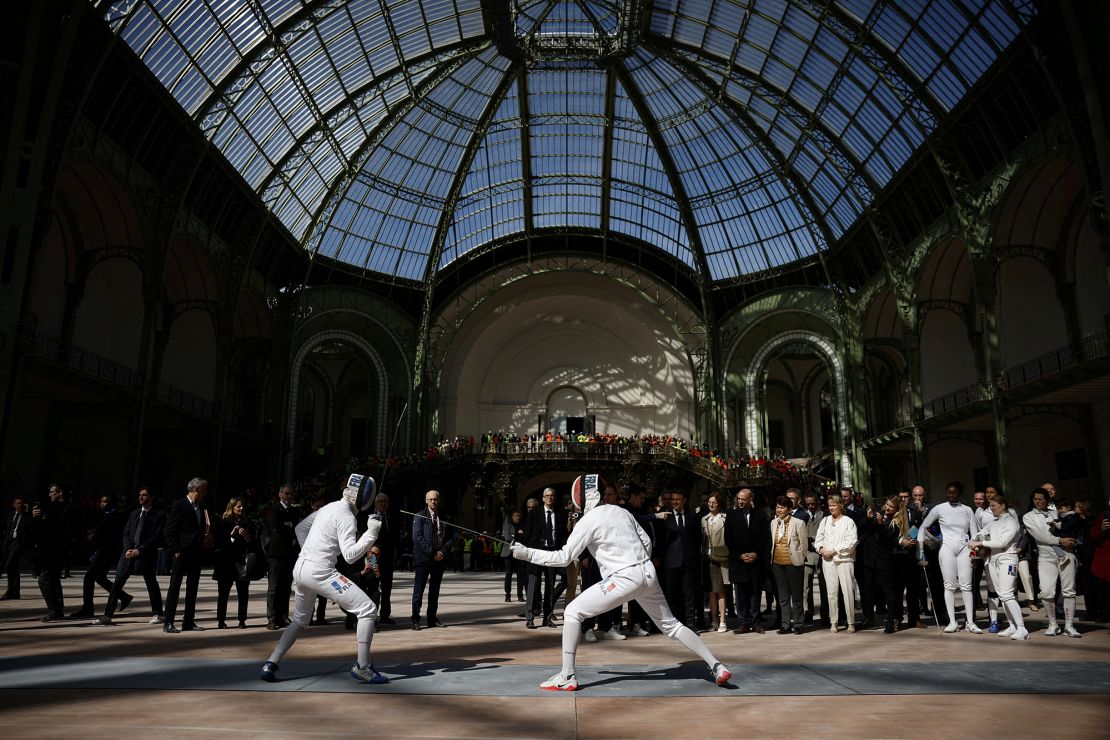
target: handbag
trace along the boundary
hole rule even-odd
[[[260,579],[266,574],[267,566],[266,561],[259,552],[252,551],[247,553],[244,560],[236,563],[237,576],[239,580],[245,580],[255,581]]]

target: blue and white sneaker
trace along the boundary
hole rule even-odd
[[[368,666],[364,668],[360,668],[357,663],[350,669],[350,675],[361,682],[372,684],[384,684],[389,683],[389,679],[376,671],[372,663]]]
[[[996,634],[1002,631],[997,621],[991,621],[988,628],[988,632],[992,634]]]
[[[261,670],[260,675],[260,680],[267,682],[276,682],[276,675],[279,668],[278,664],[271,661],[267,661]]]

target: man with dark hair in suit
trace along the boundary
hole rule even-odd
[[[724,531],[725,541],[729,551],[729,578],[734,590],[735,609],[739,625],[735,632],[740,635],[752,632],[761,634],[765,631],[762,625],[759,604],[765,569],[769,554],[770,524],[766,515],[761,511],[757,511],[752,504],[754,495],[750,489],[740,489],[736,497],[737,507],[727,512]]]
[[[660,533],[656,546],[656,555],[661,565],[660,574],[661,585],[672,613],[690,629],[697,630],[701,628],[699,615],[702,598],[699,586],[700,566],[699,548],[701,540],[700,517],[685,510],[687,498],[685,491],[673,491],[670,495],[670,516],[655,525]]]
[[[567,538],[567,519],[566,514],[556,509],[556,491],[549,487],[544,490],[542,497],[542,504],[529,511],[525,523],[525,534],[523,542],[528,548],[552,551],[561,549]],[[538,607],[542,609],[542,625],[548,627],[555,627],[552,617],[555,599],[555,585],[558,575],[555,568],[529,564],[526,603],[526,626],[530,629],[536,628],[535,613]],[[542,607],[540,594],[542,586]]]
[[[122,552],[117,564],[115,581],[104,614],[94,622],[105,627],[111,624],[126,581],[133,574],[141,575],[145,581],[152,612],[150,624],[158,624],[163,622],[163,603],[159,585],[156,576],[157,558],[165,527],[165,514],[153,506],[153,497],[148,487],[142,487],[138,493],[139,508],[129,514],[122,536]],[[132,598],[123,599],[121,610],[126,608]]]
[[[0,560],[3,564],[3,570],[7,575],[7,588],[0,600],[20,600],[20,567],[22,556],[32,542],[31,518],[23,498],[16,496],[12,502],[12,511],[3,524],[3,535],[0,541]]]
[[[211,535],[211,519],[203,504],[208,488],[207,480],[195,478],[188,483],[186,497],[177,501],[170,507],[165,530],[166,545],[174,557],[170,583],[167,591],[163,632],[176,634],[180,631],[204,631],[195,621],[195,608],[205,539]],[[186,580],[186,598],[181,630],[174,625],[182,579]]]
[[[446,526],[446,520],[439,514],[440,494],[435,490],[429,490],[425,497],[426,506],[413,521],[413,559],[414,583],[412,600],[411,625],[413,630],[421,630],[421,611],[425,587],[428,587],[427,623],[428,627],[447,627],[438,617],[438,602],[440,586],[447,563],[447,555],[451,550],[456,535],[454,528]]]
[[[368,566],[371,570],[367,575],[367,593],[379,604],[380,624],[395,624],[394,620],[390,617],[391,611],[390,599],[392,588],[399,533],[399,523],[389,512],[389,496],[384,493],[377,493],[374,503],[374,513],[379,517],[381,524],[375,546],[379,552],[370,556]]]
[[[271,509],[269,520],[269,540],[266,550],[269,568],[267,595],[267,630],[276,630],[289,624],[289,605],[293,579],[292,571],[299,551],[295,534],[295,527],[302,517],[300,508],[293,505],[294,487],[289,483],[284,483],[278,491],[278,500]]]
[[[99,585],[111,595],[114,585],[107,577],[109,570],[115,565],[121,549],[122,534],[126,521],[109,496],[105,495],[99,498],[100,519],[88,534],[91,556],[83,581],[83,603],[81,608],[69,616],[73,618],[85,618],[94,616],[94,606],[93,602],[95,586]],[[127,608],[133,597],[129,594],[121,591],[122,610]]]
[[[45,506],[36,503],[32,510],[34,551],[33,562],[41,593],[49,611],[40,621],[47,622],[65,619],[63,595],[60,582],[62,570],[71,545],[74,528],[72,511],[65,499],[65,491],[60,484],[52,484],[49,489],[49,503]]]

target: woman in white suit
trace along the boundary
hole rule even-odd
[[[833,495],[827,500],[829,515],[822,519],[813,545],[822,559],[822,568],[828,588],[829,613],[832,623],[830,631],[837,632],[837,616],[840,596],[844,598],[848,632],[855,632],[854,604],[855,582],[854,571],[855,553],[858,540],[857,529],[853,520],[844,514],[843,503],[838,496]]]
[[[792,631],[796,634],[802,634],[804,606],[803,597],[803,574],[808,541],[806,526],[801,520],[792,516],[793,503],[783,495],[776,499],[775,518],[770,522],[771,545],[771,567],[774,581],[777,586],[780,615],[779,635]]]

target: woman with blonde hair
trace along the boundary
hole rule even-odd
[[[254,552],[254,558],[258,558],[258,540],[255,526],[246,518],[244,501],[240,498],[233,497],[229,501],[224,513],[213,525],[216,546],[213,579],[217,581],[218,589],[217,614],[218,628],[227,629],[226,619],[227,609],[232,583],[236,588],[238,604],[238,625],[240,629],[246,628],[246,622],[251,572],[247,557]]]
[[[829,600],[829,613],[832,623],[830,632],[838,632],[837,617],[840,597],[845,598],[845,610],[848,632],[855,632],[854,595],[855,589],[854,565],[858,534],[854,521],[845,514],[843,502],[838,496],[832,495],[827,501],[829,515],[821,520],[815,540],[814,546],[822,560],[822,569],[826,581]]]
[[[880,546],[889,554],[890,564],[883,587],[887,600],[887,612],[884,633],[891,634],[897,631],[903,615],[903,596],[904,594],[909,626],[914,626],[919,620],[920,603],[918,598],[920,577],[920,569],[913,555],[918,541],[911,535],[910,516],[907,503],[897,496],[887,497],[882,507],[885,522],[879,529]]]
[[[1014,511],[1010,509],[1008,500],[998,492],[989,497],[989,506],[996,519],[987,524],[969,544],[981,557],[985,557],[989,591],[994,592],[992,608],[997,611],[999,600],[1010,622],[1009,627],[998,634],[1015,640],[1026,640],[1029,635],[1024,623],[1020,607],[1016,599],[1017,568],[1018,560],[1017,548],[1021,533],[1021,523]]]
[[[709,495],[707,504],[709,513],[701,520],[702,535],[702,550],[707,562],[707,578],[704,585],[707,591],[710,611],[710,630],[714,629],[718,632],[726,632],[726,595],[730,593],[730,585],[728,567],[728,549],[724,539],[725,516],[723,495],[715,491]]]

